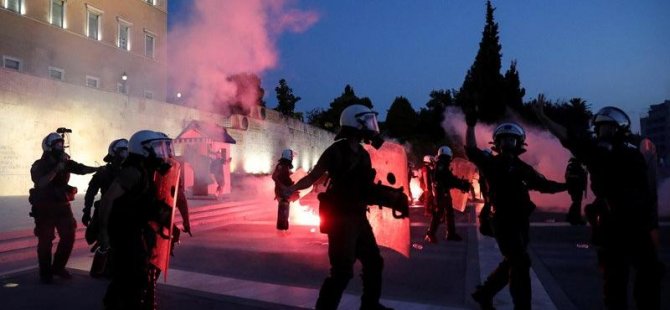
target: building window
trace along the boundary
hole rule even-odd
[[[130,27],[127,25],[119,22],[118,47],[125,50],[130,50],[129,46],[129,35]]]
[[[6,0],[5,3],[7,9],[14,12],[19,13],[23,12],[22,11],[22,0]]]
[[[156,0],[145,0],[145,2],[151,5],[156,5]]]
[[[153,92],[151,91],[146,91],[145,89],[144,93],[144,97],[147,99],[153,99]]]
[[[49,67],[49,77],[53,79],[59,80],[63,80],[64,78],[64,70],[59,68],[53,67]]]
[[[7,56],[3,56],[2,61],[3,59],[3,67],[7,69],[18,71],[21,71],[22,63],[23,62],[19,59]]]
[[[87,4],[87,37],[97,40],[102,40],[101,29],[101,22],[103,11],[95,8]]]
[[[99,88],[100,81],[99,78],[87,75],[86,78],[86,86],[94,88]]]
[[[145,32],[145,56],[147,57],[154,58],[155,42],[155,36],[152,34]]]
[[[65,28],[65,22],[64,24],[65,14],[65,5],[64,0],[52,0],[51,3],[51,24],[62,28]]]

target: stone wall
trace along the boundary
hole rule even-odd
[[[299,153],[294,160],[294,166],[310,169],[320,154],[333,140],[332,134],[291,119],[286,119],[273,111],[259,109],[246,117],[248,125],[246,129],[238,124],[242,116],[234,115],[229,118],[219,115],[177,105],[104,91],[14,72],[0,68],[0,179],[0,196],[25,195],[32,185],[29,172],[31,164],[42,155],[41,142],[44,136],[59,127],[71,128],[69,154],[78,162],[93,166],[105,164],[102,160],[111,141],[122,137],[129,138],[132,133],[142,129],[162,131],[175,138],[191,120],[202,120],[230,127],[229,133],[239,142],[231,148],[231,171],[235,173],[270,173],[283,148],[292,148]],[[83,193],[91,176],[73,176],[71,183]]]

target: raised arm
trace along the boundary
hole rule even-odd
[[[532,104],[532,108],[536,116],[541,123],[555,136],[560,140],[563,141],[567,140],[568,136],[567,129],[563,126],[557,123],[551,119],[545,114],[544,107],[546,104],[546,102],[543,94],[539,94],[537,100]]]

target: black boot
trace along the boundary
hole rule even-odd
[[[480,285],[481,286],[477,286],[476,290],[471,295],[473,299],[480,307],[480,309],[485,310],[496,310],[493,306],[493,296],[485,292],[484,288]]]

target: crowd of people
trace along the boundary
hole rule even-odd
[[[532,295],[530,281],[531,260],[528,252],[530,215],[536,209],[528,194],[532,190],[547,193],[568,192],[573,200],[565,219],[572,225],[583,225],[582,204],[589,174],[595,200],[583,209],[593,233],[593,244],[598,248],[598,261],[603,272],[604,302],[608,309],[627,309],[629,268],[636,269],[633,296],[638,309],[660,309],[660,283],[664,268],[658,257],[658,212],[654,185],[649,182],[645,160],[637,147],[629,141],[630,120],[624,112],[614,107],[606,107],[597,112],[593,119],[594,132],[572,132],[545,115],[543,97],[533,106],[537,117],[573,156],[566,168],[565,182],[550,181],[519,157],[526,149],[526,132],[518,123],[503,122],[494,129],[491,148],[480,148],[475,133],[478,119],[475,111],[466,111],[465,155],[477,167],[484,204],[480,217],[480,231],[495,238],[503,259],[483,283],[475,288],[471,298],[483,309],[493,309],[493,297],[508,284],[515,309],[530,309]],[[31,214],[35,219],[35,234],[38,238],[38,256],[40,280],[51,284],[53,277],[72,278],[65,267],[73,246],[76,223],[70,205],[77,191],[68,184],[70,173],[81,174],[95,173],[86,192],[82,223],[87,226],[87,241],[97,249],[96,258],[109,262],[92,266],[91,275],[111,277],[104,301],[105,309],[155,309],[156,280],[162,269],[161,258],[171,254],[159,242],[180,230],[165,217],[176,206],[182,214],[185,232],[190,233],[187,203],[183,193],[183,183],[177,184],[175,169],[180,169],[179,161],[175,159],[170,138],[161,132],[142,129],[127,139],[112,140],[103,167],[89,167],[73,161],[64,150],[64,134],[51,132],[42,141],[43,156],[30,168],[34,187],[30,192]],[[375,112],[363,105],[352,105],[344,109],[340,117],[340,129],[333,144],[324,151],[311,171],[295,183],[290,178],[294,150],[287,149],[283,151],[272,175],[278,207],[276,229],[288,230],[289,202],[295,199],[297,191],[307,188],[325,176],[329,177],[326,190],[319,195],[321,224],[321,232],[327,234],[330,275],[323,281],[316,304],[316,309],[337,309],[343,293],[354,273],[354,265],[357,260],[362,264],[363,293],[361,297],[361,309],[390,309],[380,303],[384,261],[366,215],[369,205],[378,203],[408,217],[408,199],[403,193],[374,183],[375,171],[363,143],[379,148],[382,143]],[[454,210],[450,190],[471,191],[470,180],[455,177],[449,166],[455,153],[446,145],[439,148],[436,156],[425,155],[419,177],[424,192],[421,199],[431,220],[424,239],[430,243],[438,243],[437,231],[440,223],[446,222],[446,240],[456,242],[462,241],[455,228]],[[179,189],[174,204],[162,189],[170,183]],[[52,260],[51,246],[57,231],[61,239]],[[99,190],[103,198],[94,201]]]

